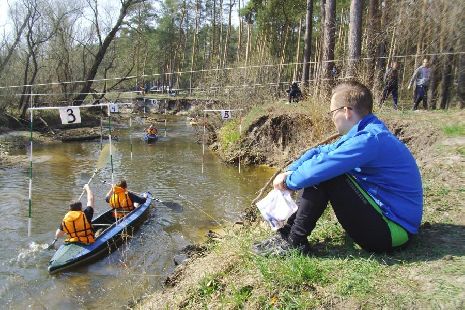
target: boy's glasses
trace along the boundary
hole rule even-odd
[[[338,108],[337,108],[328,112],[328,117],[329,115],[332,119],[334,116],[335,112],[336,112],[342,109],[346,108],[350,110],[352,110],[352,108],[347,106],[343,106]]]

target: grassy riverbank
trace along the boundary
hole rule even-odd
[[[321,308],[438,308],[461,309],[465,306],[465,225],[464,197],[465,191],[465,111],[436,111],[400,112],[386,109],[377,113],[412,150],[421,169],[425,192],[425,206],[422,229],[406,251],[386,255],[376,255],[363,251],[346,236],[329,208],[310,238],[315,252],[308,258],[297,254],[284,258],[265,258],[257,256],[249,251],[253,242],[266,238],[272,232],[262,223],[254,223],[250,226],[228,228],[220,241],[209,243],[207,252],[197,255],[181,266],[167,279],[164,291],[156,292],[136,307],[143,308],[231,309],[286,308],[296,309]],[[255,119],[280,113],[278,104],[272,104],[260,113],[255,112]],[[301,115],[302,107],[297,107],[286,115]],[[254,128],[245,128],[249,135]],[[298,127],[292,131],[300,131]]]

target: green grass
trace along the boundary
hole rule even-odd
[[[239,121],[236,119],[232,120],[230,120],[220,129],[219,134],[219,141],[222,149],[224,150],[228,149],[231,145],[233,145],[240,140],[239,125]]]
[[[450,125],[443,127],[443,132],[447,135],[445,136],[452,137],[465,136],[465,124],[453,124],[455,125]]]
[[[200,283],[200,285],[198,291],[198,296],[202,298],[205,298],[210,296],[221,289],[222,287],[221,283],[220,282],[217,277],[207,276]]]

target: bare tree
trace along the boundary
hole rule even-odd
[[[377,85],[377,83],[373,83],[374,81],[376,64],[378,60],[377,56],[380,50],[379,41],[380,18],[379,9],[379,0],[369,0],[368,13],[368,18],[367,41],[368,57],[369,57],[367,69],[368,73],[368,83],[372,86],[373,84]]]
[[[25,65],[23,77],[23,81],[22,94],[19,102],[19,106],[21,113],[21,117],[25,116],[30,98],[29,92],[30,94],[31,87],[35,82],[40,69],[39,64],[39,52],[41,45],[47,42],[56,34],[57,28],[65,14],[60,16],[55,20],[55,18],[48,9],[40,4],[37,0],[27,0],[26,4],[31,13],[27,23],[27,29],[26,38],[27,48]],[[49,19],[46,18],[45,14],[49,14]]]
[[[228,5],[228,25],[226,37],[224,46],[223,57],[223,62],[222,66],[225,67],[226,65],[228,54],[228,47],[230,40],[232,24],[232,8],[233,8],[235,4],[235,0],[230,0],[229,4]]]
[[[305,32],[304,37],[304,50],[303,65],[302,78],[302,82],[305,87],[308,87],[310,73],[311,45],[312,32],[313,8],[313,0],[307,0],[306,24]]]
[[[200,17],[201,11],[200,13],[201,7],[201,5],[200,0],[196,0],[195,3],[195,25],[192,42],[191,62],[190,66],[190,70],[189,89],[189,93],[192,94],[193,88],[193,77],[194,63],[196,55],[197,43],[197,39],[199,31]]]
[[[351,0],[350,13],[349,33],[348,42],[348,61],[347,76],[352,76],[355,74],[355,70],[361,55],[362,29],[362,0]]]
[[[22,19],[19,12],[22,8],[18,7],[13,11],[10,7],[10,12],[16,15],[12,19],[15,28],[14,35],[14,39],[12,43],[8,44],[7,40],[4,40],[4,42],[0,48],[0,50],[6,50],[5,56],[0,61],[0,75],[4,70],[19,43],[22,36],[23,32],[26,27],[32,13],[30,7],[31,6],[26,6],[26,14]],[[18,23],[21,19],[22,23]]]
[[[106,37],[102,41],[102,36],[99,28],[100,27],[96,27],[97,34],[99,41],[99,48],[95,56],[91,67],[86,76],[84,84],[81,90],[79,95],[74,98],[74,104],[78,105],[82,104],[83,101],[89,92],[93,83],[93,79],[94,79],[96,75],[101,62],[102,62],[107,50],[110,45],[116,34],[119,30],[122,24],[124,19],[128,13],[129,8],[134,4],[143,2],[145,0],[121,0],[121,6],[118,18],[111,30]],[[95,20],[96,26],[98,26],[98,17],[96,5],[96,0],[95,1],[95,6],[93,7],[95,14]]]
[[[440,105],[441,109],[445,109],[448,108],[448,104],[450,99],[450,91],[452,84],[452,72],[453,56],[452,54],[453,50],[450,46],[446,51],[450,54],[445,55],[445,60],[443,64],[442,76],[441,85],[441,90]]]
[[[462,109],[465,107],[465,55],[463,54],[459,54],[458,57],[458,70],[457,91],[457,95],[459,104],[459,108]],[[463,48],[465,45],[465,40],[462,36],[459,43],[459,47]],[[462,51],[465,49],[461,49]]]
[[[333,66],[335,42],[335,35],[336,25],[335,21],[336,9],[336,0],[326,0],[325,12],[324,31],[323,54],[323,68],[322,73],[324,78],[330,78],[331,74],[331,70]]]

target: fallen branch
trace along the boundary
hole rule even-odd
[[[286,167],[298,158],[302,156],[308,149],[314,148],[321,145],[326,144],[332,140],[340,136],[339,135],[338,133],[332,135],[312,146],[300,152],[300,155],[296,158],[287,161],[282,167],[277,170],[274,174],[268,181],[260,190],[258,193],[257,197],[252,201],[251,205],[254,206],[257,201],[262,197],[263,193],[272,182],[277,175]]]
[[[39,119],[54,136],[55,134],[55,133],[48,124],[43,118],[39,116]]]

